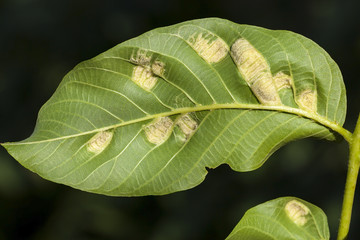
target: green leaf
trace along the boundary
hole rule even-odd
[[[309,39],[288,31],[274,31],[252,26],[236,24],[226,20],[210,18],[191,21],[153,30],[133,39],[126,41],[90,60],[82,62],[66,75],[53,96],[40,110],[34,133],[24,141],[3,144],[10,154],[24,166],[44,178],[83,190],[109,195],[126,196],[164,194],[191,188],[203,181],[207,173],[206,168],[214,168],[225,163],[237,171],[249,171],[259,168],[273,152],[289,141],[312,136],[331,140],[335,139],[334,130],[347,136],[342,127],[346,112],[346,96],[341,74],[336,64],[325,51]]]
[[[248,210],[234,229],[226,239],[227,240],[245,240],[249,239],[254,240],[281,240],[285,239],[290,240],[325,240],[330,238],[327,218],[323,211],[316,206],[298,198],[290,197],[284,197],[266,202]]]

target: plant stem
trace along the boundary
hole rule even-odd
[[[347,238],[349,230],[351,218],[355,189],[360,166],[360,114],[355,129],[352,140],[350,143],[349,160],[348,173],[346,181],[342,210],[339,228],[338,233],[338,240],[343,240]]]

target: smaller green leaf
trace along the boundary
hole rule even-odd
[[[266,202],[248,210],[234,229],[226,239],[227,240],[244,240],[248,239],[255,240],[272,240],[293,239],[299,240],[303,239],[310,240],[322,240],[329,239],[330,237],[327,218],[324,212],[318,207],[303,200],[293,197],[283,197]]]

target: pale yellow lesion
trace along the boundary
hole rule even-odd
[[[289,88],[293,88],[294,83],[292,77],[280,71],[273,76],[271,72],[270,67],[266,60],[261,53],[244,38],[239,38],[231,47],[231,55],[239,71],[259,101],[261,103],[265,105],[282,105],[280,97],[278,92],[283,89]],[[299,107],[304,110],[309,112],[316,113],[317,109],[317,94],[315,90],[307,89],[296,95],[295,100]]]
[[[107,148],[111,141],[113,136],[113,132],[109,131],[101,131],[94,135],[88,142],[86,146],[87,146],[87,150],[93,153],[98,154],[105,150]]]
[[[307,221],[308,221],[307,216],[310,212],[309,208],[302,203],[296,200],[290,200],[285,206],[285,210],[286,214],[290,219],[290,220],[296,224],[296,225],[301,226],[305,225]]]
[[[131,78],[133,82],[134,82],[139,86],[144,89],[144,90],[149,91],[156,85],[157,81],[157,77],[153,75],[152,71],[149,70],[149,69],[142,66],[135,66],[133,70],[132,78]]]
[[[229,48],[227,44],[221,39],[209,33],[205,35],[202,34],[204,33],[195,33],[187,41],[193,48],[203,59],[209,63],[215,63],[219,62],[223,59],[224,59],[227,54],[229,50]]]
[[[198,126],[198,125],[197,121],[193,119],[189,113],[182,115],[177,119],[176,124],[184,134],[186,137],[187,140],[196,130]]]
[[[156,119],[151,123],[145,126],[144,129],[147,140],[152,143],[158,145],[163,143],[169,138],[171,134],[173,129],[174,123],[169,117],[161,117]]]
[[[267,105],[282,105],[278,92],[276,85],[271,72],[270,67],[265,58],[244,38],[239,38],[231,47],[231,55],[234,61],[237,66],[239,71],[257,98],[262,104]]]
[[[142,67],[142,68],[146,69],[146,76],[150,77],[150,75],[156,75],[162,77],[164,76],[165,68],[165,63],[157,59],[153,59],[153,55],[148,53],[148,50],[138,49],[138,51],[130,57],[130,62]],[[138,69],[136,69],[136,71],[141,71]]]
[[[280,71],[281,72],[276,73],[273,78],[277,89],[279,91],[286,88],[291,88],[293,83],[293,81],[292,77]]]
[[[297,96],[296,101],[300,108],[306,111],[316,113],[317,109],[317,95],[316,91],[309,89],[305,89],[307,90],[304,90]]]
[[[144,66],[149,66],[152,58],[152,56],[148,54],[148,51],[142,49],[138,49],[138,50],[136,54],[132,54],[131,58],[130,56],[130,61],[136,64]]]
[[[158,60],[156,60],[152,63],[151,68],[152,71],[155,75],[160,76],[164,76],[165,68],[165,63],[162,62]]]

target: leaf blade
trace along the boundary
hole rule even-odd
[[[283,197],[269,201],[249,209],[237,225],[226,239],[226,240],[247,239],[317,239],[321,240],[330,239],[330,235],[326,216],[322,210],[314,205],[300,199],[293,197]]]
[[[36,127],[31,137],[18,143],[2,144],[21,164],[47,179],[87,191],[119,196],[165,194],[190,188],[200,183],[206,176],[206,167],[214,168],[225,163],[237,171],[249,171],[260,167],[275,150],[290,141],[311,136],[333,140],[335,136],[331,130],[341,130],[346,110],[345,90],[339,70],[331,58],[319,47],[304,37],[284,31],[273,31],[251,26],[240,25],[219,19],[201,19],[154,30],[127,41],[90,60],[81,63],[66,75],[51,99],[40,110]],[[243,57],[263,66],[267,79],[254,70],[238,71],[245,67],[231,53],[231,47],[240,37],[253,55],[240,52],[239,58]],[[273,84],[280,79],[284,89],[278,89],[281,105],[262,104],[258,99],[268,84]],[[323,68],[314,68],[309,53],[301,53],[288,47],[293,40],[314,48],[320,57],[317,64]],[[154,123],[163,118],[167,119],[168,126]],[[315,103],[311,102],[313,96],[320,96]],[[186,123],[180,118],[185,115],[189,116]],[[310,90],[310,95],[303,96],[304,90]],[[334,75],[330,84],[326,79]],[[256,75],[260,80],[251,80]],[[264,85],[255,84],[264,80]],[[297,105],[303,100],[306,105]],[[335,96],[328,96],[330,92]],[[109,134],[111,138],[107,144]]]

